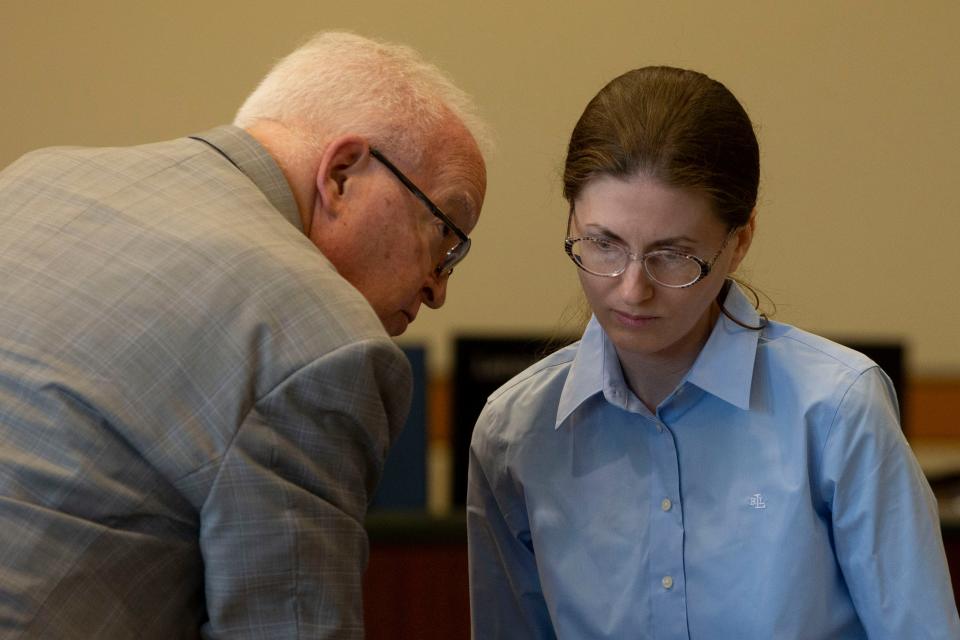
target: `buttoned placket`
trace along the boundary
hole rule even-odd
[[[656,432],[651,441],[652,461],[655,466],[651,484],[650,507],[651,536],[650,569],[648,576],[653,618],[653,637],[659,640],[688,640],[688,634],[683,549],[684,536],[682,503],[680,489],[679,458],[675,440],[671,430],[658,411],[658,415],[649,419]]]
[[[608,401],[622,409],[641,416],[652,427],[651,440],[651,463],[655,466],[650,485],[649,505],[650,537],[649,570],[647,576],[652,614],[652,638],[659,640],[689,640],[687,615],[683,549],[684,540],[683,513],[680,486],[679,456],[674,436],[666,421],[674,420],[687,411],[695,401],[696,394],[689,394],[684,385],[679,388],[658,407],[657,414],[652,413],[635,395],[620,384],[612,384],[608,390]]]

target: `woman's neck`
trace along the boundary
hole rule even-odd
[[[654,414],[661,402],[668,397],[681,381],[689,369],[689,365],[684,367],[676,368],[664,366],[650,365],[634,366],[621,358],[621,364],[625,380],[628,386],[642,403]]]
[[[626,383],[636,396],[652,413],[656,413],[657,407],[676,389],[696,360],[707,340],[720,313],[719,309],[715,303],[695,329],[697,339],[685,341],[683,347],[668,348],[660,352],[645,354],[629,352],[623,353],[618,350],[618,356]]]

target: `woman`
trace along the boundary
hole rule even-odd
[[[864,355],[760,315],[731,276],[746,255],[754,235],[759,169],[758,145],[747,114],[725,86],[694,71],[646,67],[615,78],[590,102],[573,131],[566,160],[564,192],[570,206],[566,244],[593,315],[581,339],[520,374],[490,397],[473,434],[468,498],[471,592],[474,638],[607,638],[808,640],[960,638],[960,629],[941,538],[935,500],[903,436],[892,386],[882,371]]]

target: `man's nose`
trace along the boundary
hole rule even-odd
[[[424,304],[430,308],[435,309],[440,307],[444,304],[445,300],[447,284],[449,276],[440,275],[435,272],[431,272],[424,283],[421,294]]]

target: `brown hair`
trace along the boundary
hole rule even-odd
[[[748,115],[732,93],[722,84],[701,73],[669,67],[646,67],[627,72],[608,83],[588,104],[572,132],[564,170],[564,195],[571,206],[590,179],[601,176],[626,177],[641,173],[657,180],[668,186],[699,191],[709,198],[718,217],[731,228],[746,224],[756,204],[759,181],[759,152],[757,140]]]
[[[710,201],[715,215],[731,229],[746,225],[756,205],[759,183],[759,147],[749,116],[733,94],[721,83],[695,71],[659,66],[632,70],[610,81],[588,104],[571,134],[564,172],[564,195],[573,211],[574,202],[588,182],[600,176],[627,177],[643,173],[667,186],[703,193]],[[724,285],[717,301],[720,310],[729,318],[744,328],[759,330],[767,323],[766,315],[761,314],[759,326],[751,326],[728,314],[723,304],[729,285]],[[759,294],[752,286],[737,280],[755,298],[755,306],[759,306]]]

